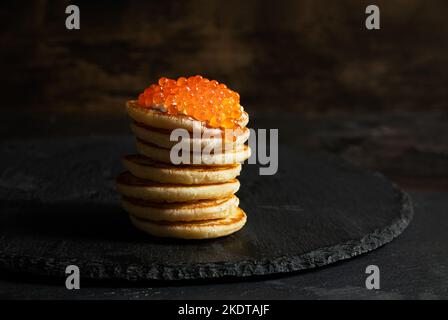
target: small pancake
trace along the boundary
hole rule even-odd
[[[117,191],[126,197],[147,200],[155,202],[183,202],[200,200],[226,198],[238,191],[240,184],[238,180],[234,179],[224,183],[214,184],[189,185],[173,184],[162,184],[138,178],[127,171],[122,173],[117,177],[116,182]]]
[[[241,164],[236,164],[225,166],[202,166],[180,165],[172,165],[154,161],[142,155],[137,154],[133,155],[128,155],[123,158],[123,166],[138,178],[151,180],[155,182],[178,184],[209,184],[222,183],[234,179],[240,174],[241,168]]]
[[[191,222],[158,222],[136,218],[130,215],[131,222],[139,229],[154,236],[188,239],[205,239],[216,238],[229,235],[241,229],[246,222],[247,218],[243,210],[239,208],[234,208],[228,217],[221,219],[208,220]]]
[[[165,129],[169,129],[184,128],[191,132],[197,129],[201,132],[208,132],[212,134],[219,134],[221,130],[218,128],[211,128],[206,126],[205,122],[199,121],[185,115],[171,115],[154,109],[141,107],[136,100],[131,100],[126,103],[127,111],[130,117],[137,122],[153,127]],[[249,117],[247,113],[243,111],[239,124],[241,127],[245,127],[249,121]]]
[[[181,164],[198,165],[229,165],[243,162],[251,156],[251,149],[246,145],[244,145],[240,148],[236,149],[232,149],[223,153],[218,153],[206,155],[201,155],[201,153],[189,153],[187,163],[183,163]],[[172,164],[170,156],[171,149],[165,149],[137,138],[136,143],[137,150],[142,154],[156,161],[166,163]]]
[[[190,144],[190,150],[196,149],[201,150],[206,147],[211,148],[215,148],[220,151],[224,149],[226,146],[231,147],[235,145],[240,146],[244,144],[248,140],[250,132],[248,128],[246,127],[236,129],[229,134],[233,133],[235,139],[228,138],[224,140],[223,136],[224,130],[217,135],[211,136],[196,134],[200,137],[193,137],[193,133],[190,133],[190,137],[184,138],[184,142]],[[163,148],[171,149],[179,141],[171,141],[170,137],[172,130],[156,128],[145,125],[141,123],[134,122],[129,126],[137,138]]]
[[[143,200],[124,197],[122,199],[122,203],[123,207],[127,212],[135,217],[142,219],[156,221],[197,221],[223,218],[227,217],[232,209],[238,206],[240,200],[235,196],[231,196],[227,198],[212,200],[204,200],[182,203],[155,203]]]

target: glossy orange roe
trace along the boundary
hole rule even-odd
[[[236,128],[242,114],[240,102],[239,94],[214,80],[209,80],[199,75],[187,78],[181,77],[176,80],[170,79],[163,77],[159,79],[158,84],[152,84],[139,95],[138,104],[143,107],[154,108],[163,106],[167,109],[167,113],[175,115],[178,114],[187,115],[197,120],[206,122],[210,127],[223,128]]]

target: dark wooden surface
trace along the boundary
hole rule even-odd
[[[113,178],[122,170],[119,158],[133,149],[132,136],[83,137],[45,140],[11,141],[2,145],[2,173],[0,195],[3,213],[0,217],[0,268],[11,271],[63,277],[66,265],[75,264],[83,271],[83,278],[141,280],[147,279],[166,280],[199,279],[225,277],[239,277],[296,271],[321,266],[368,252],[390,241],[406,228],[412,217],[412,206],[407,196],[385,179],[347,163],[334,156],[279,145],[279,170],[274,176],[260,176],[257,165],[246,165],[240,179],[242,186],[239,193],[242,207],[248,215],[248,224],[242,231],[225,238],[203,241],[184,241],[161,239],[147,236],[132,227],[125,212],[120,208]]]

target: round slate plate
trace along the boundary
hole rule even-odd
[[[65,276],[65,267],[73,263],[79,267],[83,278],[140,280],[145,279],[158,279],[169,280],[261,275],[296,271],[325,265],[372,250],[390,241],[405,229],[412,217],[412,208],[408,196],[382,177],[351,165],[333,156],[322,154],[312,154],[283,146],[279,147],[279,172],[273,176],[259,176],[257,165],[244,165],[241,180],[241,190],[237,193],[248,216],[248,223],[240,232],[221,239],[194,241],[184,241],[154,238],[138,231],[130,223],[126,214],[119,205],[119,198],[114,189],[114,178],[122,169],[120,162],[121,155],[135,152],[131,136],[114,137],[85,137],[56,140],[15,141],[2,144],[0,191],[1,204],[0,225],[0,268],[12,271],[54,276]]]

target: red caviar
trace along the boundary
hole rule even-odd
[[[163,105],[169,114],[178,114],[187,115],[197,120],[206,122],[209,126],[219,128],[234,128],[237,126],[242,114],[239,94],[231,90],[224,85],[219,83],[215,80],[210,80],[198,75],[187,78],[181,77],[176,80],[163,77],[159,79],[158,84],[152,84],[139,95],[138,104],[143,107],[152,108],[157,108]]]

